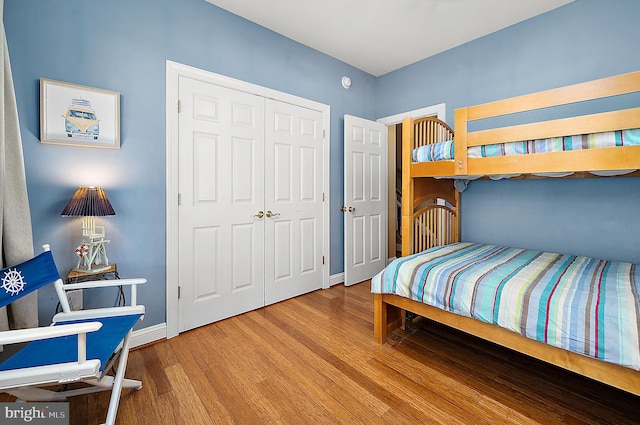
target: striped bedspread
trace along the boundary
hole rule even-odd
[[[622,146],[640,146],[640,129],[625,130],[605,132],[583,135],[579,135],[513,142],[481,146],[468,147],[468,158],[474,158],[527,154],[534,153],[567,151]],[[413,150],[413,162],[426,162],[446,160],[452,160],[454,156],[454,144],[452,140],[419,147]]]
[[[372,279],[372,293],[398,294],[445,310],[495,324],[536,340],[581,354],[640,370],[640,295],[640,265],[483,244],[454,243],[395,260]]]

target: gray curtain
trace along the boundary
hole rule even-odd
[[[31,258],[34,254],[31,224],[19,123],[17,109],[3,19],[4,0],[0,0],[0,23],[2,27],[0,34],[0,97],[0,247],[2,267],[15,264]],[[6,308],[0,309],[0,329],[38,327],[38,315],[37,294],[34,292],[13,303]]]

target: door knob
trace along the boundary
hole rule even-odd
[[[349,207],[341,206],[340,209],[341,212],[354,212],[356,209],[353,207]]]
[[[347,211],[350,212],[354,212],[356,209],[353,207],[348,207]]]
[[[280,213],[274,213],[269,210],[266,213],[266,217],[269,218],[277,216],[280,216]]]
[[[258,213],[253,216],[254,217],[258,218],[262,218],[264,215],[263,211],[259,211]]]

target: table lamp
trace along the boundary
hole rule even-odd
[[[108,199],[104,190],[99,187],[79,187],[76,191],[71,199],[61,213],[62,216],[79,217],[83,217],[82,226],[82,240],[79,246],[74,250],[78,258],[75,271],[90,273],[97,273],[109,269],[109,264],[106,252],[106,245],[111,241],[105,239],[105,226],[95,226],[95,217],[104,216],[115,215],[115,212]]]

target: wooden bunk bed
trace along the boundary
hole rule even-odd
[[[640,108],[635,108],[469,132],[469,123],[473,121],[631,93],[640,92],[640,71],[461,109],[455,111],[454,122],[455,134],[453,159],[418,163],[413,162],[412,153],[415,147],[452,139],[454,131],[444,123],[433,118],[415,120],[406,118],[403,125],[402,257],[427,249],[460,241],[460,195],[454,186],[454,177],[571,172],[581,174],[590,171],[614,171],[640,169],[640,146],[620,146],[605,148],[480,158],[468,158],[468,148],[508,142],[640,128]],[[460,315],[398,295],[385,293],[374,293],[374,332],[377,343],[385,343],[388,333],[404,325],[407,311],[419,315],[634,394],[640,396],[640,372],[631,368],[614,364],[539,342],[498,326]]]

